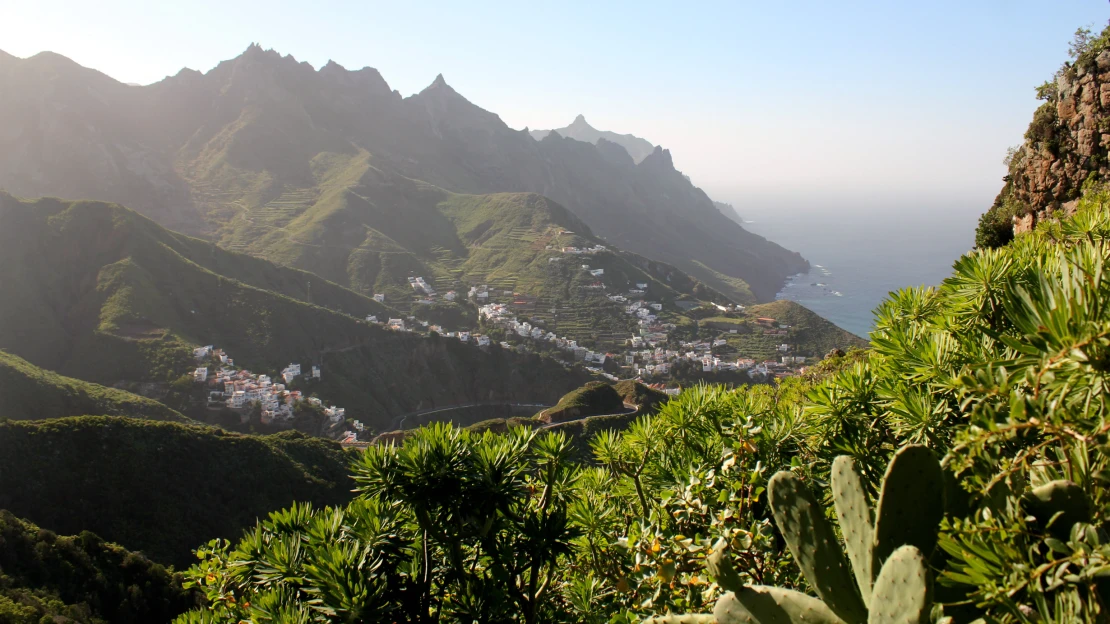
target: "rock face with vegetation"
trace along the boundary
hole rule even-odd
[[[175,230],[205,236],[232,249],[248,251],[347,283],[335,274],[351,272],[352,287],[365,293],[377,272],[369,269],[383,252],[416,252],[398,232],[437,228],[443,221],[424,222],[426,207],[410,202],[401,191],[423,182],[455,194],[534,192],[553,199],[617,247],[675,266],[731,297],[771,300],[786,278],[808,267],[802,257],[746,230],[724,216],[705,194],[674,168],[668,151],[656,147],[638,161],[608,139],[595,144],[551,134],[538,141],[463,98],[440,77],[418,94],[402,99],[372,67],[351,72],[332,62],[319,69],[253,45],[241,55],[203,74],[187,69],[150,86],[128,86],[50,52],[22,60],[0,52],[0,91],[11,95],[0,102],[0,186],[20,195],[100,199],[124,204]],[[347,250],[353,258],[344,264],[327,255],[333,249]]]
[[[1039,222],[1058,213],[1073,214],[1085,183],[1110,179],[1110,161],[1107,156],[1110,145],[1110,28],[1096,36],[1086,29],[1079,30],[1069,48],[1072,61],[1065,64],[1052,79],[1037,88],[1037,97],[1045,102],[1036,110],[1021,145],[1011,149],[1006,158],[1008,170],[1003,189],[981,221],[977,235],[977,245],[989,247],[1005,243],[1015,235],[1030,231]]]

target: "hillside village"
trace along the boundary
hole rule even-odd
[[[532,298],[510,290],[499,290],[487,284],[469,286],[464,300],[477,308],[478,324],[474,331],[444,331],[443,327],[414,317],[380,319],[375,315],[368,316],[365,321],[399,331],[427,330],[482,347],[496,343],[502,348],[523,351],[550,352],[570,365],[581,364],[589,371],[614,381],[623,377],[655,382],[667,382],[676,366],[700,373],[743,372],[754,382],[801,373],[814,354],[798,354],[792,342],[790,325],[771,318],[746,315],[744,305],[692,303],[721,316],[699,324],[702,333],[714,334],[714,338],[685,340],[676,337],[678,311],[665,310],[664,302],[649,299],[650,283],[637,282],[624,291],[605,295],[615,314],[622,314],[629,319],[632,333],[622,341],[603,345],[586,346],[577,339],[547,329],[542,319],[527,315],[534,307]],[[415,304],[432,304],[438,299],[437,290],[422,276],[413,276],[407,279],[416,295]],[[752,335],[775,341],[768,354],[766,349],[745,353],[742,335]],[[609,291],[609,286],[602,282],[605,270],[581,263],[580,270],[599,280],[587,284],[582,288]],[[605,252],[605,246],[586,247],[564,247],[560,250],[566,255],[587,256]],[[443,300],[453,302],[460,298],[452,289],[443,295]],[[373,298],[384,303],[385,295],[377,294]],[[503,334],[503,341],[492,338],[493,333]],[[565,258],[550,257],[548,262],[560,262]]]
[[[280,372],[280,381],[265,375],[238,368],[224,350],[208,345],[194,349],[193,355],[199,365],[192,374],[194,383],[207,387],[207,405],[210,410],[228,409],[238,413],[243,424],[247,423],[256,405],[260,410],[260,424],[277,428],[292,428],[295,416],[306,408],[320,412],[324,418],[323,429],[325,437],[341,438],[345,442],[357,441],[359,433],[365,431],[365,426],[358,420],[347,421],[345,408],[327,405],[320,399],[288,387],[302,376],[307,380],[320,380],[322,372],[319,366],[313,365],[308,372],[303,372],[300,364],[291,363]]]

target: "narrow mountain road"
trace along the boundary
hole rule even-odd
[[[488,402],[480,402],[441,407],[429,408],[400,415],[394,418],[392,422],[392,430],[400,430],[404,428],[404,423],[409,417],[422,416],[439,412],[444,412],[473,407],[488,406],[503,406],[527,408],[549,409],[552,406],[544,404],[522,403],[507,403],[503,401],[492,401]]]
[[[613,416],[634,414],[639,411],[639,406],[626,402],[624,404],[625,410],[617,413],[586,416],[581,418],[553,423],[548,423],[540,427],[540,429],[549,429],[586,420],[593,418],[601,418]]]

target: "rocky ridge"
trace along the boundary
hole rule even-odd
[[[1030,231],[1039,222],[1061,211],[1067,215],[1073,214],[1085,183],[1110,178],[1110,162],[1107,157],[1110,146],[1110,28],[1096,39],[1092,39],[1071,63],[1064,65],[1053,80],[1038,88],[1038,97],[1046,101],[1034,114],[1022,145],[1008,156],[1009,173],[1004,178],[1005,185],[984,219],[993,218],[998,227],[1012,227],[1012,235]]]

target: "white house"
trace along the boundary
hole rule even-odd
[[[483,335],[481,335],[476,338],[477,345],[480,347],[489,346],[490,344],[490,337]]]
[[[203,383],[207,381],[208,375],[208,367],[198,367],[194,372],[193,377],[195,382],[199,383]]]
[[[449,301],[453,301],[456,299],[457,295],[456,291],[452,290],[447,292],[444,295],[445,300]]]
[[[204,359],[208,357],[212,351],[214,347],[211,345],[195,348],[193,352],[195,358],[199,361]]]
[[[384,294],[374,294],[373,297],[374,300],[380,303],[384,303],[385,299],[385,298]]]
[[[649,287],[647,283],[636,283],[636,288],[640,290],[645,290]]]
[[[399,319],[390,318],[387,324],[390,329],[401,331],[405,331],[405,324],[403,319]]]
[[[313,365],[311,371],[312,377],[315,379],[319,379],[321,375],[321,371],[319,366],[315,365]]]

